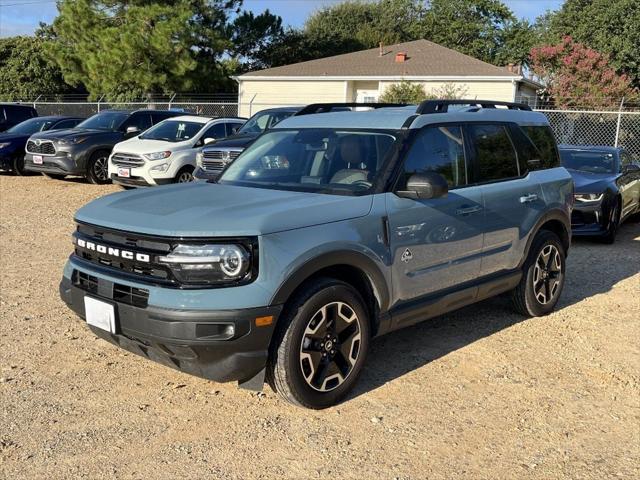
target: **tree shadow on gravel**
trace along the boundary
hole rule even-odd
[[[354,398],[383,385],[452,352],[521,322],[533,320],[514,313],[507,295],[502,295],[462,309],[389,334],[373,341],[364,372],[349,398]],[[561,310],[591,296],[608,292],[614,285],[640,272],[640,224],[628,224],[621,227],[617,241],[614,245],[605,245],[589,240],[576,240],[570,250],[567,281],[557,310]]]

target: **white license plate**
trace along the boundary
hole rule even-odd
[[[116,330],[115,319],[115,310],[113,305],[104,302],[91,297],[85,296],[84,299],[86,320],[88,324],[109,332],[115,334]]]
[[[43,164],[43,157],[39,155],[33,155],[33,163],[36,164]]]
[[[119,177],[130,178],[131,175],[130,170],[129,168],[118,168],[117,174]]]

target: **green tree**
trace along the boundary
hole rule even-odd
[[[72,92],[73,88],[64,81],[61,69],[44,54],[45,46],[51,41],[41,37],[16,36],[0,39],[0,97],[5,100],[17,100],[32,99],[44,94],[55,94]]]
[[[398,103],[417,104],[428,98],[427,94],[422,84],[405,81],[400,81],[402,82],[393,84],[387,87],[379,98],[379,101],[385,103]]]
[[[58,3],[59,13],[53,24],[56,40],[51,46],[50,52],[61,67],[66,80],[73,84],[83,83],[93,97],[106,93],[110,99],[128,99],[152,93],[191,92],[208,92],[233,88],[233,83],[228,79],[229,67],[239,65],[236,56],[251,62],[250,56],[255,54],[255,45],[260,46],[264,36],[278,34],[281,20],[267,12],[258,16],[240,12],[242,0],[62,0]]]
[[[552,43],[559,42],[564,36],[571,36],[574,40],[609,56],[611,63],[618,72],[628,74],[631,78],[634,85],[640,88],[640,2],[636,0],[566,0],[561,9],[556,12],[550,13],[538,20],[539,29],[546,34],[545,43]]]

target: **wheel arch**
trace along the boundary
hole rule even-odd
[[[552,210],[544,214],[538,221],[532,230],[527,241],[525,253],[519,267],[522,267],[528,256],[533,240],[540,230],[547,230],[556,234],[560,239],[565,250],[565,254],[567,254],[571,243],[571,225],[566,213],[558,209],[556,210]]]
[[[375,336],[379,329],[380,312],[386,312],[389,306],[390,296],[385,277],[375,261],[362,253],[354,251],[339,251],[325,254],[314,258],[306,262],[295,270],[280,286],[273,297],[271,303],[273,305],[285,304],[298,291],[315,278],[328,277],[344,281],[352,286],[361,294],[369,311],[372,331]]]

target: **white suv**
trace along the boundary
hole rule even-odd
[[[199,148],[212,141],[232,135],[247,119],[236,117],[215,119],[197,116],[178,116],[163,121],[139,135],[115,145],[109,159],[108,173],[111,180],[124,186],[151,186],[172,183],[188,182],[193,180],[193,174],[196,164],[196,155]]]

